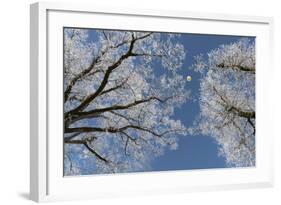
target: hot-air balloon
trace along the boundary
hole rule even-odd
[[[187,76],[186,79],[189,83],[192,79],[192,77],[191,76]]]

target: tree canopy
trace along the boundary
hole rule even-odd
[[[106,173],[141,170],[149,165],[149,161],[154,157],[162,154],[165,147],[169,146],[172,150],[177,148],[177,136],[186,134],[186,128],[180,121],[172,118],[175,108],[180,106],[188,99],[188,91],[184,90],[183,77],[176,71],[181,67],[185,54],[183,46],[177,42],[178,35],[147,32],[133,32],[100,30],[95,32],[95,40],[89,39],[88,30],[65,28],[64,33],[64,127],[65,161],[64,165],[65,175],[78,174],[89,165],[78,165],[79,159],[86,158],[95,166],[96,173]],[[161,69],[156,74],[154,70],[154,63],[161,64]]]
[[[244,38],[239,41],[228,45],[222,45],[217,49],[210,51],[207,56],[201,55],[195,57],[196,61],[192,68],[201,73],[202,77],[200,85],[200,114],[199,118],[194,125],[194,130],[205,135],[211,136],[216,140],[220,147],[220,154],[225,157],[228,166],[255,166],[255,119],[256,115],[255,110],[255,42],[248,39]]]

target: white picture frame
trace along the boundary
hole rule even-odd
[[[30,114],[31,118],[30,137],[30,199],[38,202],[58,200],[86,199],[92,199],[100,197],[107,197],[149,194],[232,189],[239,188],[268,187],[273,186],[273,162],[272,158],[273,140],[271,126],[272,113],[264,109],[271,105],[268,96],[271,73],[267,70],[272,69],[273,31],[273,19],[269,17],[259,17],[177,11],[167,11],[145,10],[118,8],[99,8],[92,4],[54,3],[39,2],[31,5],[30,26],[30,75],[31,79],[30,88]],[[62,72],[58,72],[54,67],[62,68],[62,30],[63,26],[70,26],[92,28],[98,28],[169,31],[214,34],[250,35],[257,37],[257,51],[256,100],[258,117],[257,118],[257,163],[255,168],[235,168],[223,169],[158,172],[74,177],[63,177],[62,166],[62,125],[62,108],[61,104],[62,96],[62,89],[56,89],[62,85]],[[99,19],[98,23],[92,20]],[[126,23],[121,22],[125,19]]]

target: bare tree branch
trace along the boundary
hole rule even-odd
[[[256,68],[252,67],[243,66],[240,64],[227,65],[223,63],[220,64],[216,66],[220,68],[229,68],[238,70],[246,72],[252,72],[253,74],[255,73],[255,69]]]
[[[129,43],[129,41],[125,40],[114,46],[109,46],[106,50],[102,51],[100,55],[95,58],[93,58],[92,62],[88,68],[82,71],[71,80],[70,81],[64,92],[64,101],[65,103],[68,99],[71,92],[72,87],[82,78],[90,73],[94,68],[94,67],[101,59],[110,49],[116,49],[128,43]],[[102,70],[98,70],[91,73],[92,75],[97,73],[99,72],[103,72]],[[105,33],[103,31],[103,33],[107,40],[109,40],[108,39]]]
[[[102,113],[111,111],[122,110],[130,108],[138,105],[141,104],[152,101],[152,100],[156,100],[162,103],[172,98],[173,97],[169,97],[163,100],[157,97],[153,96],[146,99],[138,100],[135,101],[125,105],[113,105],[109,107],[96,109],[89,111],[75,113],[71,115],[71,114],[72,113],[67,113],[65,117],[65,123],[70,124],[76,122],[76,121],[88,118],[92,118]],[[69,118],[69,116],[70,114],[71,116],[71,118]]]
[[[134,45],[136,41],[146,38],[152,34],[153,33],[149,33],[147,34],[137,38],[134,38],[132,33],[132,38],[128,51],[124,54],[114,63],[108,67],[105,73],[102,81],[100,85],[96,91],[90,95],[85,98],[85,99],[81,104],[71,111],[70,112],[70,113],[74,113],[82,110],[87,107],[90,103],[91,102],[102,92],[106,85],[108,81],[109,77],[113,70],[120,66],[123,61],[131,56],[132,56]]]
[[[69,144],[81,144],[83,145],[92,153],[99,159],[107,163],[110,162],[105,158],[103,157],[99,154],[89,145],[87,140],[86,139],[84,140],[68,140],[64,139],[64,143]]]
[[[228,112],[232,112],[234,111],[239,117],[248,118],[246,119],[251,118],[255,118],[255,111],[246,111],[234,106],[230,104],[229,100],[222,96],[215,87],[214,85],[213,88],[213,89],[215,92],[225,104],[226,108],[227,106],[227,110]]]

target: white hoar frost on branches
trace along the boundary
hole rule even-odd
[[[105,30],[93,31],[82,29],[76,29],[64,28],[64,136],[65,152],[64,175],[123,172],[143,170],[149,169],[149,162],[154,158],[162,154],[165,148],[177,149],[177,138],[181,135],[186,135],[186,129],[180,121],[172,118],[175,107],[179,107],[187,101],[188,93],[184,88],[183,77],[177,73],[185,57],[184,47],[177,40],[178,35],[174,35],[146,32],[111,31]]]
[[[255,78],[255,45],[253,41],[243,38],[237,42],[227,45],[223,45],[216,49],[208,53],[206,61],[203,55],[197,56],[195,59],[196,63],[193,66],[194,69],[202,74],[200,86],[200,116],[194,125],[194,131],[210,136],[214,137],[220,147],[220,154],[225,157],[228,166],[232,167],[255,166]]]

